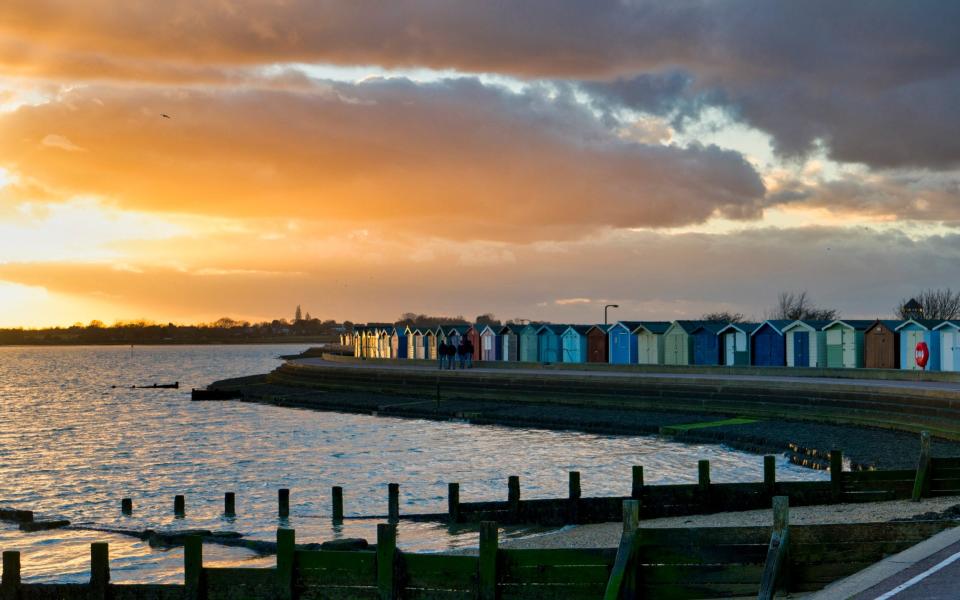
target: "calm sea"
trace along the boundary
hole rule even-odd
[[[697,459],[710,458],[714,482],[753,480],[762,478],[761,458],[719,446],[684,445],[653,437],[611,436],[327,413],[230,402],[190,402],[189,390],[217,379],[270,371],[279,364],[278,355],[298,353],[303,347],[284,345],[232,346],[0,348],[0,506],[30,509],[44,516],[62,515],[77,524],[135,529],[201,528],[239,532],[256,539],[274,539],[278,525],[296,528],[298,542],[316,542],[343,537],[375,538],[376,521],[349,519],[335,529],[330,521],[330,486],[344,486],[346,515],[385,514],[388,481],[401,484],[401,512],[444,512],[448,482],[460,481],[462,501],[505,499],[508,475],[519,475],[524,498],[565,496],[568,470],[581,470],[583,495],[629,494],[631,465],[643,464],[647,483],[695,482]],[[24,578],[28,581],[83,581],[89,577],[89,543],[110,541],[112,579],[116,582],[180,582],[182,577],[182,549],[153,549],[136,538],[86,531],[61,530],[27,534],[8,523],[0,523],[0,550],[21,550]],[[476,544],[476,531],[450,531],[443,525],[400,523],[399,545],[408,550],[435,551]],[[273,557],[258,557],[246,550],[204,546],[205,564],[271,566]],[[777,477],[814,480],[824,475],[796,467],[780,459]],[[277,488],[291,488],[291,518],[282,522],[276,518]],[[222,517],[223,492],[237,493],[237,518]],[[179,381],[181,390],[133,390],[128,386]],[[175,494],[186,495],[186,518],[174,519],[172,507]],[[134,515],[120,515],[120,498],[133,497]],[[534,531],[516,528],[506,535],[528,535]]]

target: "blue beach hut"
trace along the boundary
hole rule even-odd
[[[609,348],[608,357],[610,364],[636,364],[638,359],[637,356],[637,346],[636,337],[633,332],[642,323],[635,321],[619,321],[609,328],[608,333],[608,340]]]
[[[720,341],[721,364],[728,366],[750,366],[750,334],[760,325],[755,323],[732,323],[721,328],[719,332]]]
[[[593,326],[587,325],[570,325],[564,331],[561,336],[562,363],[583,363],[587,362],[588,350],[588,339],[587,335]]]
[[[960,371],[960,320],[953,320],[949,321],[945,321],[933,329],[935,334],[939,336],[940,351],[941,359],[941,371]]]
[[[720,332],[726,325],[725,323],[711,322],[702,322],[692,331],[693,343],[693,364],[698,365],[720,365],[722,358],[722,349],[720,343]]]
[[[529,323],[522,328],[519,335],[519,360],[522,362],[539,362],[539,341],[537,333],[542,324],[537,323]]]
[[[788,320],[767,320],[754,329],[750,335],[750,356],[751,364],[758,366],[786,366],[786,341],[783,329],[792,323]]]
[[[911,319],[902,323],[895,329],[900,338],[900,361],[901,369],[912,370],[921,370],[916,361],[916,349],[919,342],[924,342],[928,345],[929,357],[925,370],[938,372],[941,368],[941,336],[933,331],[943,322],[934,320]]]
[[[561,335],[568,325],[544,324],[537,330],[539,362],[550,363],[562,362],[562,356]]]

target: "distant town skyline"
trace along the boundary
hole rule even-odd
[[[227,317],[259,321],[287,314],[298,301],[317,318],[393,322],[402,312],[579,322],[602,322],[603,304],[619,304],[610,319],[681,319],[724,310],[761,318],[782,291],[802,291],[848,318],[889,317],[898,301],[925,288],[960,287],[960,7],[951,2],[878,3],[534,0],[520,3],[435,2],[214,2],[122,4],[103,0],[9,0],[0,4],[0,328],[139,319],[193,324]]]

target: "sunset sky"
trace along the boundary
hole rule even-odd
[[[616,318],[694,318],[710,310],[735,310],[760,318],[781,290],[809,290],[815,301],[853,317],[887,316],[900,298],[925,287],[960,287],[960,2],[824,2],[564,0],[458,1],[189,0],[122,2],[103,0],[5,0],[0,3],[0,326],[37,326],[135,318],[180,322],[291,317],[296,303],[320,318],[391,321],[404,311],[594,322],[607,302],[620,303]]]

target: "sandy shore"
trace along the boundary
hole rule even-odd
[[[797,525],[841,523],[880,522],[901,518],[907,518],[929,512],[939,513],[959,504],[956,497],[929,498],[917,503],[906,500],[885,502],[798,507],[790,508],[790,523]],[[553,532],[522,538],[501,540],[500,548],[589,548],[614,547],[618,545],[622,526],[620,522],[565,527]],[[733,512],[654,519],[641,521],[640,528],[720,527],[727,526],[772,526],[772,510],[750,510],[752,511]]]

